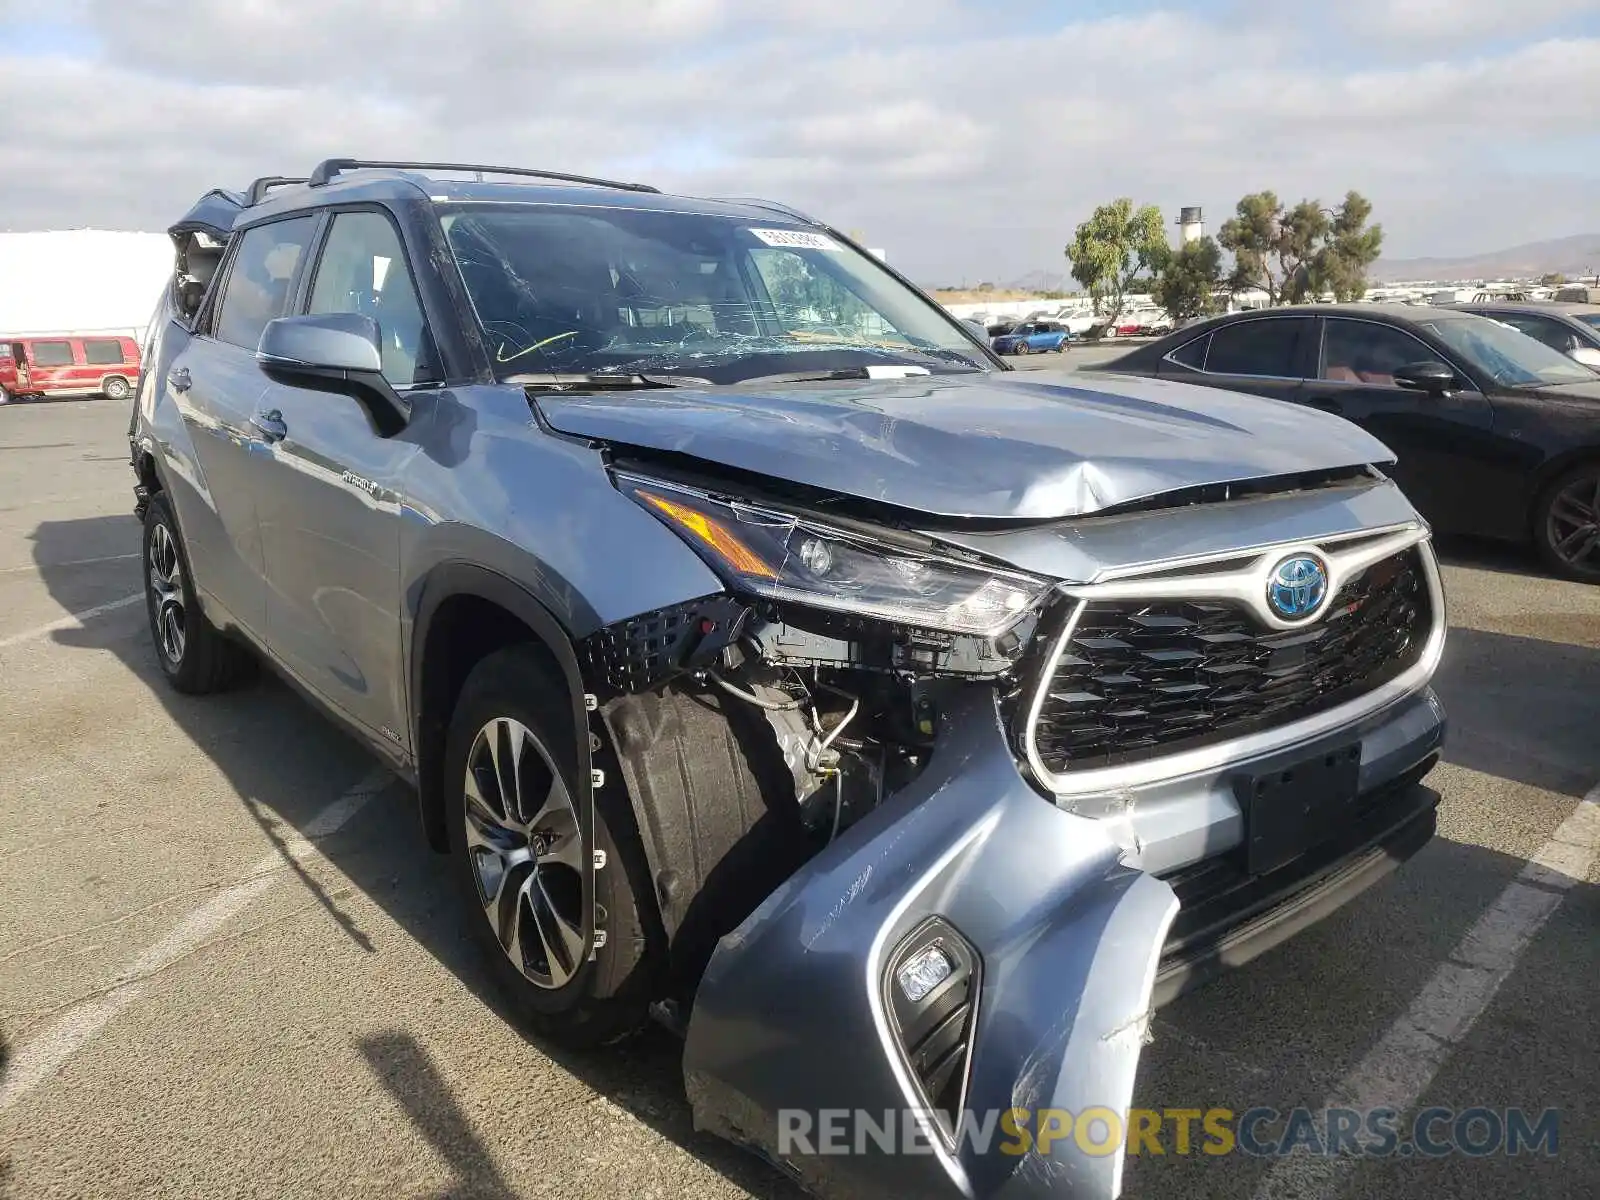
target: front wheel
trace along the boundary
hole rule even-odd
[[[1553,572],[1565,578],[1583,582],[1600,583],[1600,462],[1580,465],[1566,472],[1545,489],[1536,508],[1534,536],[1541,557]]]
[[[1025,341],[1020,341],[1014,344],[1013,352],[1017,355],[1026,355],[1030,353],[1030,345]]]
[[[655,990],[657,956],[647,940],[640,896],[652,895],[625,805],[597,801],[588,844],[582,834],[576,739],[564,681],[547,656],[531,646],[515,646],[487,656],[470,673],[452,716],[446,746],[447,815],[455,870],[470,929],[491,974],[520,1017],[540,1033],[577,1048],[601,1044],[630,1034],[645,1023]],[[597,951],[583,939],[586,866],[596,850],[604,852],[604,866],[594,871],[596,924],[607,936]]]

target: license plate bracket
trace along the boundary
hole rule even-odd
[[[1251,875],[1265,874],[1282,867],[1311,848],[1336,835],[1354,817],[1358,802],[1361,747],[1358,741],[1278,763],[1271,769],[1239,777],[1234,784],[1244,820],[1248,870]]]

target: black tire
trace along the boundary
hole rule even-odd
[[[587,1048],[624,1038],[647,1023],[650,1003],[658,994],[662,957],[659,937],[648,923],[649,877],[622,781],[613,779],[595,793],[593,846],[578,846],[578,854],[590,857],[596,848],[606,853],[606,867],[594,872],[597,910],[607,940],[590,961],[586,953],[558,966],[547,953],[542,984],[514,964],[489,917],[491,905],[503,915],[505,899],[483,899],[479,875],[467,838],[468,804],[466,785],[468,765],[483,735],[498,722],[513,722],[535,740],[523,746],[522,755],[538,752],[535,768],[559,770],[570,797],[577,797],[577,743],[566,686],[548,654],[534,645],[519,645],[495,652],[478,663],[469,674],[453,712],[447,734],[444,770],[446,818],[456,879],[468,927],[490,973],[516,1015],[536,1033],[573,1048]],[[498,897],[529,879],[506,866],[498,880]],[[525,909],[514,897],[511,920],[523,923]],[[571,882],[564,898],[581,905],[581,894],[574,897]]]
[[[210,625],[198,603],[187,552],[165,493],[151,495],[145,514],[141,556],[148,622],[158,662],[169,683],[182,694],[205,694],[225,690],[250,674],[255,662],[248,652]]]
[[[131,394],[131,388],[129,382],[122,377],[114,376],[103,381],[103,393],[106,398],[113,401],[125,401]]]
[[[1014,343],[1013,353],[1017,355],[1026,355],[1030,353],[1030,348],[1028,343],[1024,340],[1020,340]]]
[[[1575,466],[1556,478],[1542,491],[1534,507],[1533,538],[1545,566],[1559,577],[1580,582],[1600,583],[1600,460]]]
[[[6,388],[0,387],[0,407],[10,403],[12,397]]]

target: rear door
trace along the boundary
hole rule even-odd
[[[1299,401],[1303,377],[1309,372],[1315,338],[1315,320],[1304,315],[1269,315],[1228,322],[1173,352],[1160,366],[1159,374],[1209,386],[1250,393],[1288,402]]]
[[[281,662],[340,711],[391,744],[407,745],[402,669],[399,573],[400,527],[405,468],[419,448],[405,433],[393,438],[380,437],[362,403],[346,395],[274,383],[257,399],[260,414],[278,425],[258,499],[266,565],[268,643]],[[357,313],[375,318],[381,331],[384,375],[400,393],[435,377],[429,338],[412,272],[397,227],[385,211],[356,208],[334,213],[309,286],[304,310],[310,314]]]
[[[306,254],[314,239],[319,217],[307,215],[250,227],[236,237],[220,289],[214,288],[193,338],[173,356],[164,378],[153,382],[165,390],[187,425],[196,460],[178,471],[185,486],[174,487],[180,527],[187,542],[196,585],[237,622],[262,640],[266,627],[264,564],[255,501],[259,478],[270,454],[262,429],[253,420],[269,383],[253,356],[266,323],[288,312]]]
[[[1500,489],[1484,485],[1504,459],[1493,433],[1493,408],[1487,398],[1470,383],[1447,397],[1397,386],[1392,373],[1401,366],[1424,362],[1445,362],[1465,381],[1470,377],[1441,351],[1400,327],[1365,318],[1329,317],[1324,320],[1316,376],[1305,383],[1305,402],[1353,421],[1383,441],[1398,457],[1389,472],[1415,506],[1431,521],[1445,529],[1488,531],[1496,525],[1485,515],[1497,502],[1492,498]]]

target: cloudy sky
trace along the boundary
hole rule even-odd
[[[1063,270],[1062,245],[1095,204],[1123,193],[1164,208],[1202,204],[1213,230],[1242,193],[1263,188],[1332,202],[1353,186],[1373,199],[1393,256],[1465,254],[1600,228],[1600,0],[1342,0],[1293,4],[1259,0],[471,0],[0,0],[0,228],[164,228],[200,191],[266,174],[302,174],[323,156],[446,157],[618,175],[703,194],[768,194],[856,231],[927,285]]]

